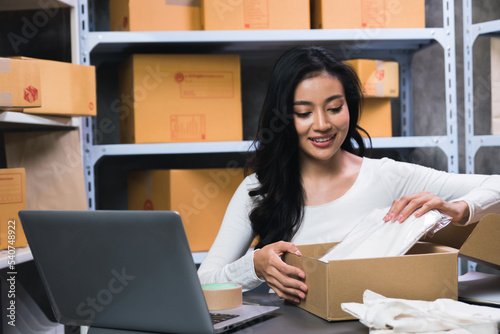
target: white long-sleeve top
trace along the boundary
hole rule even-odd
[[[477,222],[488,213],[500,213],[500,175],[484,175],[458,174],[448,173],[417,165],[392,160],[387,158],[379,159],[363,158],[361,169],[355,183],[343,196],[329,203],[315,206],[305,206],[302,224],[291,241],[296,245],[311,244],[341,241],[366,214],[377,208],[389,207],[394,200],[410,194],[422,191],[428,191],[447,201],[456,201],[463,200],[468,203],[470,214],[467,224]],[[256,188],[258,181],[254,173],[246,177],[234,194],[228,206],[218,234],[207,256],[200,266],[198,273],[201,283],[230,282],[241,284],[245,291],[254,288],[263,283],[254,272],[253,252],[247,252],[255,236],[249,218],[249,214],[253,206],[253,200],[249,195],[249,190]]]

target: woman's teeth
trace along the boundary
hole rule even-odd
[[[333,139],[334,136],[326,138],[321,138],[311,139],[312,141],[320,143],[329,141],[329,140]]]

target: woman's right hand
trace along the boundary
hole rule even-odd
[[[258,277],[266,281],[270,288],[272,288],[279,297],[292,302],[299,303],[301,299],[305,299],[307,288],[303,281],[305,274],[301,269],[286,264],[281,258],[284,253],[289,252],[301,255],[298,249],[293,243],[281,241],[266,246],[257,250],[254,254],[254,263],[255,271]],[[299,277],[301,280],[292,277]]]

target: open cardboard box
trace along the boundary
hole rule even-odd
[[[478,223],[471,226],[463,227],[449,225],[427,241],[420,241],[403,256],[348,260],[337,260],[326,263],[316,260],[337,243],[333,243],[298,246],[303,256],[287,253],[284,262],[302,269],[306,274],[305,282],[308,287],[307,298],[297,306],[329,321],[354,319],[355,317],[341,310],[341,303],[348,302],[362,303],[363,292],[368,289],[388,297],[430,301],[440,298],[458,299],[458,255],[479,262],[487,263],[495,267],[500,267],[500,215],[488,215]]]

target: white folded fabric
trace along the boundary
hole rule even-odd
[[[491,307],[471,305],[449,299],[438,299],[432,302],[425,301],[388,298],[366,289],[363,296],[363,304],[357,303],[341,303],[342,309],[360,320],[365,325],[370,328],[370,332],[375,334],[396,333],[469,334],[498,334],[498,323],[500,323],[500,309]]]
[[[350,232],[347,235],[343,240],[318,260],[325,262],[333,260],[383,257],[404,255],[423,235],[432,229],[435,229],[438,224],[440,229],[450,222],[451,218],[443,214],[436,210],[431,210],[417,219],[413,214],[402,223],[397,221],[385,222],[383,218],[390,208],[374,209]]]

